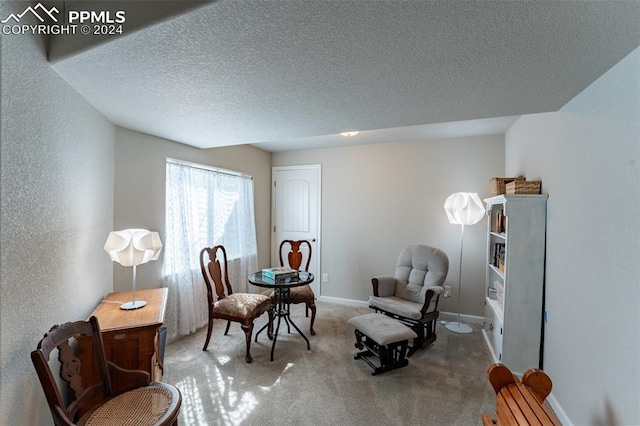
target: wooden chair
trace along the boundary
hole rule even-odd
[[[504,425],[526,425],[561,426],[560,422],[550,409],[545,406],[544,401],[552,389],[552,382],[545,372],[539,369],[528,369],[520,380],[503,364],[495,363],[488,368],[487,375],[496,395],[496,419],[486,413],[482,415],[483,426]]]
[[[271,308],[271,299],[265,295],[245,293],[233,293],[228,274],[228,266],[226,250],[221,244],[210,248],[204,248],[200,254],[201,269],[207,290],[209,319],[208,330],[203,350],[206,351],[211,337],[213,324],[215,318],[228,320],[224,335],[228,334],[231,322],[239,322],[245,334],[246,342],[246,353],[245,358],[247,363],[251,363],[252,359],[250,352],[251,338],[254,325],[254,320],[265,312],[269,315],[268,330],[268,337],[272,339],[273,312]],[[219,252],[222,256],[222,264],[218,256]]]
[[[301,245],[306,245],[308,249],[304,271],[308,272],[309,268],[312,251],[311,244],[306,240],[283,240],[279,247],[279,256],[280,266],[287,266],[293,269],[300,270],[304,256],[301,250]],[[316,315],[315,295],[309,284],[291,289],[290,298],[290,304],[298,304],[303,303],[306,305],[305,312],[307,318],[309,315],[309,310],[311,310],[310,335],[315,335],[316,333],[313,327]],[[285,264],[283,257],[283,251],[288,245],[289,249],[286,257],[288,265]]]
[[[134,424],[176,425],[181,404],[181,395],[178,389],[172,385],[150,381],[149,373],[139,370],[126,370],[107,360],[104,351],[104,345],[97,318],[93,316],[87,321],[79,321],[53,326],[31,353],[31,357],[46,397],[55,425],[93,425],[122,424],[124,418]],[[89,375],[96,381],[92,384],[89,378],[81,376],[81,362],[77,352],[77,339],[89,339],[92,343],[92,351],[97,359],[93,364],[99,371]],[[121,380],[131,385],[119,393],[113,391],[112,380]],[[50,359],[50,355],[57,348],[58,365]],[[61,380],[57,380],[54,373],[58,373]]]

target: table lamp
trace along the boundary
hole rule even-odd
[[[146,301],[136,301],[136,266],[158,259],[162,248],[162,244],[158,233],[142,229],[128,229],[124,230],[110,232],[104,247],[104,250],[109,254],[112,261],[120,263],[123,266],[133,266],[132,291],[132,301],[124,303],[119,307],[124,310],[131,310],[140,308],[146,305]]]

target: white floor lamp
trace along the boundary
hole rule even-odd
[[[477,193],[471,193],[459,192],[450,195],[445,201],[444,206],[449,222],[453,224],[457,224],[461,225],[460,249],[458,293],[458,307],[457,322],[450,322],[446,324],[446,328],[457,333],[470,333],[473,331],[472,327],[461,322],[460,317],[461,283],[464,229],[465,225],[472,225],[478,223],[483,217],[485,213],[484,207]]]
[[[159,258],[162,247],[161,241],[158,233],[142,229],[126,229],[126,230],[110,232],[104,248],[114,262],[118,262],[123,266],[133,266],[132,289],[132,301],[124,303],[119,307],[124,310],[131,310],[140,308],[146,305],[146,301],[136,301],[136,266]]]

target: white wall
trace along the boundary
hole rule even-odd
[[[478,192],[483,199],[489,196],[489,178],[504,175],[504,138],[500,136],[483,137],[391,143],[277,153],[273,155],[273,166],[322,163],[322,235],[321,272],[329,274],[329,283],[321,283],[321,296],[362,301],[366,301],[371,294],[371,277],[379,275],[393,275],[398,254],[408,244],[428,244],[443,249],[450,257],[450,269],[446,284],[453,286],[454,296],[441,306],[441,311],[457,311],[457,294],[460,227],[448,223],[443,207],[444,201],[451,193],[461,191]],[[465,230],[462,305],[463,313],[479,316],[483,315],[486,237],[486,219]]]
[[[102,248],[107,234],[112,228],[113,194],[113,152],[114,127],[86,102],[55,73],[49,65],[40,39],[29,35],[1,35],[1,112],[0,127],[1,163],[0,198],[1,202],[0,325],[0,425],[28,425],[51,424],[51,417],[29,355],[43,335],[52,325],[86,318],[103,296],[112,290],[112,267]],[[0,4],[0,16],[7,16],[15,7]]]
[[[114,229],[123,229],[135,227],[158,231],[164,242],[165,218],[165,184],[166,158],[173,158],[242,172],[254,176],[254,201],[256,216],[256,229],[260,267],[268,267],[270,252],[270,220],[271,154],[264,151],[247,145],[208,149],[199,149],[168,140],[126,129],[116,128]],[[162,287],[162,254],[159,261],[148,263],[137,268],[137,288],[153,288]],[[131,269],[114,263],[114,287],[116,291],[131,290]]]
[[[572,423],[579,425],[640,425],[640,272],[640,76],[640,48],[638,48],[556,113],[525,116],[515,123],[506,135],[506,170],[508,175],[520,174],[543,181],[543,192],[549,193],[547,236],[546,289],[548,320],[545,332],[544,368],[553,380],[553,394]]]

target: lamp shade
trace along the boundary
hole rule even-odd
[[[449,222],[453,224],[470,225],[476,224],[478,222],[482,219],[485,213],[484,207],[477,193],[456,192],[450,195],[445,201],[444,206]]]
[[[110,232],[104,247],[104,249],[109,255],[112,261],[118,262],[123,266],[135,266],[143,264],[152,260],[158,260],[162,248],[162,244],[158,233],[142,229],[128,229],[124,230]]]

